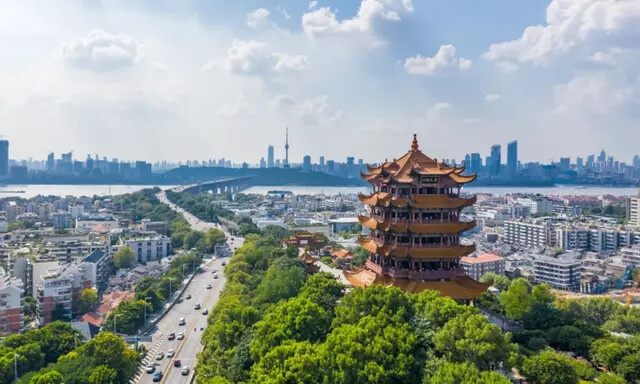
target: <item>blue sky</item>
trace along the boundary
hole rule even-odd
[[[640,79],[636,63],[640,52],[640,0],[506,0],[210,1],[109,1],[88,0],[53,4],[49,1],[2,2],[0,6],[0,129],[11,142],[12,158],[44,158],[49,150],[58,153],[71,150],[80,158],[96,153],[125,159],[178,160],[225,157],[237,161],[257,162],[270,143],[276,146],[276,156],[282,157],[285,125],[290,127],[292,160],[299,161],[306,154],[340,160],[352,155],[373,162],[400,155],[408,149],[413,132],[418,133],[422,149],[432,156],[460,159],[468,152],[487,153],[491,144],[518,139],[522,161],[546,161],[564,156],[585,156],[603,148],[627,162],[638,152]]]

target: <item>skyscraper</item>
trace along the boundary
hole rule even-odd
[[[0,140],[0,176],[8,176],[9,174],[9,142],[6,140]]]
[[[511,178],[515,177],[517,172],[518,156],[518,144],[516,140],[508,143],[507,152],[507,165],[509,177]]]
[[[325,158],[324,156],[320,156],[319,159],[319,163],[320,167],[324,168],[325,164]]]
[[[48,170],[51,171],[54,169],[55,165],[55,156],[53,152],[52,152],[48,154],[46,165]]]
[[[500,171],[501,163],[501,146],[497,144],[491,147],[490,164],[490,168],[489,170],[491,175],[495,176],[499,175]]]
[[[602,150],[599,155],[597,159],[598,161],[602,162],[606,161],[607,157],[606,159],[606,152],[603,150]]]
[[[264,168],[266,167],[266,163],[264,157],[261,157],[259,166],[261,167],[259,168]]]
[[[288,138],[288,126],[286,129],[286,133],[285,150],[285,157],[283,165],[283,167],[287,168],[289,167],[288,154],[289,147]]]
[[[482,166],[482,159],[480,154],[478,153],[472,153],[471,156],[469,173],[478,173],[480,170]]]
[[[307,155],[306,154],[303,158],[303,170],[306,171],[311,171],[311,156]]]
[[[274,167],[274,149],[273,145],[269,145],[268,147],[267,166],[267,167],[271,168]]]

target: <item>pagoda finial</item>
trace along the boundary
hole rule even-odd
[[[419,146],[418,145],[417,135],[415,134],[414,133],[411,147],[411,151],[415,152],[418,151]]]

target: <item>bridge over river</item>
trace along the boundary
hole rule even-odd
[[[242,177],[227,178],[201,182],[179,186],[172,189],[175,192],[185,192],[195,194],[209,192],[216,194],[236,193],[248,188],[250,185],[251,176],[240,176]]]

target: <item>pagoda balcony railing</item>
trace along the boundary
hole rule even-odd
[[[456,243],[443,243],[425,244],[427,243],[421,244],[415,244],[411,242],[403,243],[395,241],[385,241],[382,239],[375,237],[373,239],[376,244],[381,247],[384,246],[399,247],[418,248],[423,249],[428,248],[426,249],[435,248],[446,248],[458,246],[460,245]]]
[[[443,219],[413,219],[413,220],[405,218],[394,218],[388,219],[389,222],[395,224],[399,223],[416,224],[434,224],[451,223],[455,223],[459,221],[459,218],[455,218]],[[377,215],[372,215],[371,217],[379,222],[383,222],[388,221],[384,217]]]

